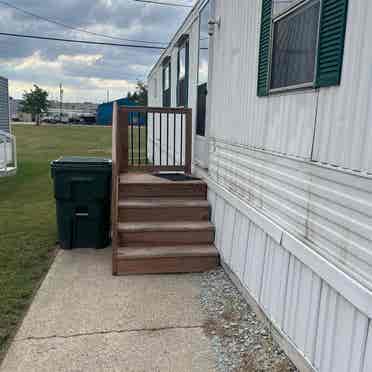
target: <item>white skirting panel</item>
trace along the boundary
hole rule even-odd
[[[311,365],[314,371],[325,372],[372,372],[372,331],[369,318],[341,294],[313,269],[301,261],[254,222],[241,210],[228,201],[232,200],[228,194],[214,187],[210,187],[208,197],[212,207],[212,220],[216,227],[216,245],[224,262],[268,319],[281,337],[288,345],[287,351],[295,346],[298,361],[299,354],[305,364],[298,363],[300,368]]]

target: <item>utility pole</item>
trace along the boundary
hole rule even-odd
[[[107,102],[109,102],[109,89],[107,89]]]
[[[59,86],[60,92],[60,121],[62,124],[62,113],[63,97],[63,89],[62,84],[61,82]]]

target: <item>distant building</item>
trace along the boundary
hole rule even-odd
[[[117,100],[105,103],[102,104],[98,106],[97,111],[97,124],[100,125],[112,125],[113,104],[116,102],[119,106],[137,106],[134,103],[126,98],[122,98]]]
[[[66,102],[62,104],[62,110],[61,110],[59,101],[50,101],[50,105],[48,109],[48,116],[59,117],[62,111],[62,117],[70,118],[95,115],[97,110],[98,105],[90,102],[76,103]]]
[[[30,113],[26,113],[22,111],[22,100],[9,97],[9,112],[10,120],[16,122],[32,122],[32,116]]]
[[[19,108],[19,100],[17,100],[11,97],[9,97],[9,115],[11,120],[16,119],[17,119],[17,115]]]

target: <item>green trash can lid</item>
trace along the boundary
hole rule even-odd
[[[69,156],[65,156],[51,162],[52,168],[84,168],[92,167],[97,168],[95,167],[102,168],[111,168],[112,164],[112,160],[107,158],[91,157]]]

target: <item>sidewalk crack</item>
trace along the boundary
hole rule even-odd
[[[98,335],[115,334],[119,334],[139,332],[157,332],[170,330],[185,329],[199,329],[204,327],[204,324],[198,324],[200,325],[186,326],[175,326],[152,328],[141,328],[110,330],[106,330],[90,332],[84,332],[67,335],[56,335],[58,334],[47,336],[31,336],[22,338],[18,338],[14,339],[14,342],[19,342],[37,340],[60,339],[58,338],[65,339],[74,338],[88,336]]]

